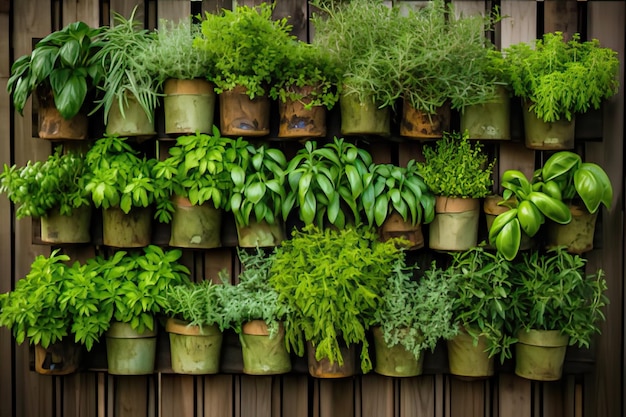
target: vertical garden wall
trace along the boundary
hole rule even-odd
[[[523,0],[475,1],[453,1],[459,13],[485,13],[498,6],[506,18],[495,27],[494,42],[499,48],[536,39],[543,33],[559,30],[568,35],[580,31],[585,39],[598,38],[603,46],[617,50],[620,61],[620,86],[618,94],[603,104],[603,108],[578,119],[574,151],[605,168],[614,186],[612,209],[603,211],[598,225],[594,250],[585,255],[589,260],[588,267],[605,269],[610,303],[605,309],[606,321],[590,349],[572,349],[568,355],[562,380],[554,382],[533,382],[516,376],[509,361],[499,368],[495,376],[484,380],[467,381],[448,375],[444,350],[425,356],[425,375],[402,379],[370,374],[335,381],[311,378],[300,361],[289,374],[278,376],[252,376],[242,374],[236,343],[229,345],[220,375],[184,376],[171,373],[167,351],[159,351],[156,373],[146,376],[110,376],[103,365],[103,349],[96,350],[87,370],[67,376],[43,376],[33,372],[32,351],[27,344],[17,345],[6,328],[0,328],[0,417],[71,416],[234,416],[315,416],[434,416],[438,417],[501,416],[623,416],[624,378],[624,233],[623,214],[625,114],[624,74],[626,47],[626,4],[614,1]],[[21,116],[13,110],[6,88],[13,60],[31,52],[36,41],[74,21],[81,20],[94,27],[111,24],[114,11],[128,17],[137,4],[137,18],[149,29],[156,28],[160,19],[176,20],[194,14],[233,8],[235,2],[211,0],[0,0],[0,163],[24,165],[29,160],[44,160],[52,151],[52,143],[39,138],[30,103]],[[50,254],[51,247],[40,243],[37,228],[29,218],[16,220],[9,200],[0,195],[0,293],[10,291],[26,273],[37,254]],[[529,175],[547,159],[548,152],[528,150],[523,144],[520,105],[514,105],[511,122],[513,141],[487,144],[488,151],[497,158],[495,184],[506,169],[517,169]],[[225,268],[235,277],[239,271],[234,230],[228,230],[222,248],[186,251],[183,258],[195,280],[214,277]],[[422,159],[422,143],[393,135],[389,140],[362,141],[377,162],[404,165],[409,159]],[[277,1],[274,18],[289,16],[294,35],[303,40],[311,38],[310,8],[304,0]],[[76,259],[87,259],[103,249],[98,242],[65,249]],[[328,115],[326,142],[339,133],[339,113],[337,108]],[[159,126],[154,149],[171,145]],[[296,142],[281,146],[287,155],[295,153],[302,145]],[[237,5],[254,5],[261,2],[244,0]],[[272,134],[276,131],[276,117],[272,121]],[[407,6],[426,3],[406,1]]]

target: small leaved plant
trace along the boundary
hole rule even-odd
[[[226,287],[220,284],[216,284],[208,280],[204,280],[200,282],[190,282],[168,287],[165,292],[165,298],[164,313],[170,316],[184,321],[189,325],[202,327],[216,325],[222,331],[230,327],[230,322],[225,310],[229,302],[226,296]]]
[[[514,268],[515,274],[512,275],[513,290],[510,296],[515,306],[512,310],[518,329],[560,330],[562,334],[569,336],[569,344],[588,348],[594,334],[601,333],[597,322],[606,319],[602,310],[609,302],[605,294],[607,286],[602,269],[588,275],[585,271],[586,260],[577,255],[570,254],[563,248],[559,247],[544,254],[535,251],[523,254],[521,262],[517,263]]]
[[[115,136],[105,136],[95,142],[86,155],[86,161],[90,171],[90,178],[85,187],[86,191],[90,193],[95,206],[104,208],[119,207],[123,212],[128,214],[132,207],[147,207],[155,201],[155,187],[152,172],[153,168],[156,163],[156,159],[143,156],[127,143],[127,138],[122,138]]]
[[[366,334],[376,312],[382,304],[381,296],[387,281],[392,274],[395,262],[402,254],[393,241],[380,242],[374,230],[353,228],[320,230],[311,224],[300,231],[294,231],[291,239],[283,242],[281,247],[277,248],[271,269],[270,283],[278,294],[278,302],[286,304],[289,309],[285,319],[285,338],[289,347],[302,357],[304,353],[304,342],[309,341],[315,349],[316,360],[325,358],[333,363],[344,364],[344,359],[340,351],[340,345],[362,344],[361,355],[361,369],[365,373],[373,368],[368,351],[369,344]]]
[[[425,146],[423,150],[425,162],[420,164],[420,172],[426,183],[435,195],[460,198],[482,198],[490,193],[493,183],[492,172],[495,161],[489,162],[487,155],[483,151],[483,146],[478,142],[473,144],[469,141],[467,132],[462,135],[458,133],[444,133],[443,138],[437,141],[435,147]]]
[[[414,268],[407,266],[404,256],[395,261],[392,275],[387,280],[386,284],[381,294],[382,302],[374,315],[373,324],[381,326],[384,340],[391,347],[400,345],[410,352],[417,358],[427,349],[434,351],[439,339],[449,339],[458,334],[458,326],[452,321],[453,313],[453,282],[446,280],[441,280],[433,270],[429,270],[418,280],[414,279]]]
[[[571,40],[565,42],[562,31],[545,34],[532,45],[525,43],[514,44],[504,50],[507,59],[511,61],[511,80],[515,95],[530,102],[530,110],[539,118],[546,122],[553,122],[563,119],[571,120],[575,113],[583,113],[591,108],[598,109],[604,99],[610,98],[617,93],[619,84],[618,79],[619,62],[616,51],[609,48],[602,48],[597,39],[581,42],[579,34],[573,34]]]
[[[16,218],[31,217],[44,217],[53,209],[58,209],[61,215],[70,216],[74,209],[90,204],[89,196],[86,190],[86,184],[89,180],[89,173],[84,156],[74,153],[62,153],[61,147],[57,147],[52,155],[45,161],[28,161],[26,165],[22,167],[4,165],[4,170],[0,175],[0,192],[6,193],[10,201],[18,206],[15,212]]]

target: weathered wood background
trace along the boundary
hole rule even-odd
[[[216,376],[181,376],[168,373],[166,352],[161,352],[158,372],[149,376],[123,377],[111,376],[96,368],[66,377],[41,376],[30,370],[30,351],[27,345],[16,346],[6,329],[0,329],[0,417],[176,416],[235,417],[349,416],[534,417],[622,416],[624,411],[624,322],[623,318],[624,238],[623,212],[624,206],[624,103],[625,3],[621,1],[526,0],[455,1],[457,9],[470,13],[484,12],[497,5],[507,17],[497,28],[495,39],[501,48],[519,41],[529,41],[547,31],[581,32],[583,37],[600,39],[601,43],[618,51],[621,59],[620,92],[597,115],[580,119],[577,128],[577,149],[586,159],[604,165],[616,189],[612,209],[601,216],[597,249],[588,254],[591,267],[601,266],[606,270],[611,303],[606,310],[607,320],[590,351],[570,351],[562,381],[547,383],[531,382],[515,376],[509,363],[502,366],[495,377],[482,381],[463,381],[445,374],[445,358],[440,350],[426,358],[426,374],[416,378],[396,379],[371,374],[343,380],[316,380],[307,376],[305,367],[299,366],[289,375],[273,377],[246,376],[237,372],[239,359],[232,348],[226,359],[233,369]],[[232,7],[231,1],[222,0],[0,0],[0,163],[24,165],[28,160],[45,159],[51,150],[51,144],[33,137],[30,108],[22,117],[12,111],[6,87],[12,60],[31,51],[33,42],[73,21],[82,20],[93,26],[110,24],[112,10],[128,16],[135,5],[139,4],[138,18],[149,28],[156,27],[160,18],[176,19],[200,12]],[[17,279],[26,275],[35,255],[48,252],[51,248],[33,243],[32,223],[29,219],[16,221],[6,196],[0,196],[0,293],[10,290]],[[498,172],[513,168],[529,172],[544,158],[541,153],[527,150],[519,142],[519,112],[512,124],[518,127],[516,140],[502,145],[489,145],[498,158]],[[216,272],[224,267],[237,272],[233,247],[187,256],[198,278],[216,276]],[[420,144],[400,140],[390,144],[378,142],[369,146],[378,161],[405,161],[419,155]],[[296,34],[303,40],[309,36],[308,7],[305,0],[278,0],[276,15],[290,16]],[[76,252],[86,256],[94,250],[88,247]],[[242,0],[239,4],[259,3],[253,0]],[[338,117],[330,117],[331,123],[336,123]]]

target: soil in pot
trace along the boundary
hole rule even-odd
[[[212,132],[216,99],[213,84],[205,80],[201,79],[182,80],[178,79],[170,79],[165,82],[163,103],[165,123],[165,133],[173,135],[181,134],[208,133]]]
[[[376,135],[386,137],[390,135],[390,111],[389,107],[379,108],[372,102],[361,102],[357,94],[349,94],[341,93],[340,98],[341,126],[341,133],[344,135]]]
[[[223,335],[217,326],[191,326],[187,323],[183,321],[170,318],[166,323],[166,330],[169,334],[171,359],[171,367],[174,372],[182,374],[214,374],[219,372],[220,366],[220,357],[223,338]]]
[[[150,374],[154,372],[157,339],[156,336],[156,329],[153,331],[146,330],[143,334],[133,330],[128,323],[113,322],[106,334],[106,344],[108,368],[108,373],[118,375],[139,375]]]
[[[66,375],[74,372],[78,370],[83,351],[83,346],[74,342],[72,337],[68,336],[63,340],[50,344],[47,348],[43,348],[40,344],[35,345],[35,369],[39,374],[48,375]]]
[[[221,231],[223,210],[215,208],[210,201],[200,205],[193,205],[187,198],[175,197],[174,199],[175,209],[171,223],[170,246],[203,249],[221,247]]]
[[[103,218],[103,243],[108,246],[124,248],[143,247],[150,245],[151,236],[152,214],[151,208],[133,207],[128,214],[124,213],[119,207],[111,207],[102,210]]]
[[[86,205],[73,209],[70,216],[61,215],[58,209],[54,209],[49,211],[46,216],[40,219],[41,227],[41,239],[43,242],[56,244],[69,243],[85,243],[90,242],[91,238],[90,232],[91,222],[92,206]]]
[[[437,196],[436,201],[435,216],[429,227],[429,246],[431,249],[447,251],[461,251],[469,249],[477,245],[479,220],[480,214],[480,204],[478,199],[453,198]]]
[[[555,122],[545,122],[537,117],[534,112],[529,111],[529,104],[525,103],[523,110],[523,115],[525,134],[525,146],[530,149],[541,150],[566,150],[574,148],[575,130],[575,118],[573,114],[571,122],[564,118]]]
[[[305,95],[303,99],[299,100],[294,100],[288,99],[285,101],[279,100],[278,106],[279,114],[279,129],[278,136],[282,138],[295,138],[322,137],[326,136],[326,110],[324,106],[313,106],[309,108],[306,107],[312,100],[306,96],[313,90],[313,87],[297,87],[293,89]]]
[[[406,99],[403,103],[402,119],[400,123],[400,135],[405,137],[419,139],[441,139],[444,131],[450,131],[451,113],[451,109],[448,103],[438,109],[435,114],[429,114],[420,110],[416,110]]]
[[[384,341],[383,332],[380,327],[374,327],[373,330],[375,353],[375,372],[382,375],[393,377],[409,377],[421,375],[423,368],[423,359],[424,355],[422,354],[417,358],[403,346],[398,344],[391,347]]]
[[[570,223],[563,225],[550,221],[547,222],[546,235],[546,244],[547,248],[551,248],[559,246],[566,246],[569,253],[581,254],[592,250],[595,231],[595,225],[598,212],[591,214],[584,206],[570,205],[569,207],[572,214],[572,219]]]
[[[488,103],[474,105],[465,107],[461,112],[460,121],[460,132],[468,131],[470,139],[491,140],[510,140],[510,98],[507,90],[503,87],[497,87],[496,91],[497,95],[496,99]]]
[[[517,334],[518,340],[515,346],[515,354],[516,362],[515,373],[519,376],[529,379],[544,381],[553,381],[561,379],[563,365],[567,347],[569,341],[569,337],[561,334],[560,330],[522,330]]]
[[[270,101],[268,96],[256,96],[253,100],[247,95],[245,87],[238,86],[231,90],[222,92],[219,96],[220,120],[220,130],[222,135],[227,136],[264,136],[269,134],[270,128]]]
[[[487,343],[484,337],[479,337],[478,344],[474,347],[473,337],[462,330],[458,335],[451,339],[447,340],[448,354],[450,373],[459,377],[474,378],[485,378],[494,375],[494,358],[489,358],[488,353],[485,352],[487,348]]]
[[[281,324],[278,333],[274,338],[270,338],[269,331],[265,322],[261,320],[254,320],[243,325],[240,339],[242,347],[243,365],[243,373],[253,375],[270,375],[286,373],[291,371],[291,359],[284,342],[284,329]]]

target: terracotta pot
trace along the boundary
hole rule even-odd
[[[257,96],[252,100],[246,93],[246,88],[239,86],[231,90],[222,92],[219,96],[220,116],[220,130],[222,135],[229,136],[264,136],[269,134],[270,130],[270,99],[266,96]]]
[[[414,108],[406,98],[403,102],[403,110],[402,119],[400,125],[400,135],[406,137],[418,139],[441,139],[444,131],[450,131],[451,111],[449,102],[439,108],[435,114],[429,114]]]
[[[72,210],[72,214],[68,216],[61,215],[58,209],[53,209],[48,212],[46,216],[40,219],[41,227],[41,239],[43,242],[56,244],[67,243],[86,243],[91,241],[91,236],[90,231],[91,223],[92,207],[87,204]]]
[[[496,98],[491,102],[464,107],[461,112],[460,121],[460,132],[468,131],[470,139],[491,140],[510,140],[510,99],[508,91],[501,85],[496,88]]]
[[[336,361],[332,363],[326,358],[319,360],[315,359],[315,348],[311,342],[307,342],[307,350],[308,366],[310,375],[317,378],[343,378],[352,376],[356,374],[356,357],[357,357],[355,344],[350,346],[351,347],[342,346],[340,341],[340,351],[343,358],[343,365],[341,365]]]
[[[166,321],[166,330],[169,334],[171,359],[171,367],[174,372],[182,374],[214,374],[219,372],[221,350],[223,338],[223,334],[216,325],[206,326],[189,325],[188,323],[177,319],[171,318]]]
[[[216,97],[213,84],[205,80],[201,79],[182,80],[178,79],[168,79],[164,85],[164,92],[165,96],[163,100],[165,124],[165,134],[193,134],[197,132],[204,133],[211,133],[213,126]]]
[[[150,118],[133,95],[127,95],[124,105],[123,115],[116,98],[114,101],[107,117],[106,133],[110,135],[114,134],[123,137],[151,137],[156,134],[154,126],[154,116],[153,111]]]
[[[447,251],[460,251],[467,250],[477,245],[479,219],[480,215],[480,204],[478,199],[462,198],[454,198],[438,196],[436,198],[435,216],[429,227],[429,246],[431,249]]]
[[[341,124],[341,133],[344,135],[367,135],[390,136],[390,109],[387,107],[380,109],[374,103],[368,102],[361,102],[357,94],[351,94],[341,93],[340,98]]]
[[[393,377],[409,377],[421,375],[423,368],[423,359],[424,355],[422,354],[417,358],[403,346],[399,344],[390,347],[384,340],[383,331],[379,326],[373,328],[374,343],[376,363],[375,368],[375,372],[382,375]]]
[[[494,357],[490,358],[486,352],[487,346],[486,340],[483,336],[479,337],[477,345],[474,345],[473,337],[463,330],[457,336],[447,341],[448,354],[450,373],[458,376],[472,378],[484,378],[494,375]]]
[[[106,344],[108,367],[108,373],[118,375],[143,375],[153,373],[156,355],[157,334],[156,329],[152,331],[147,330],[141,333],[132,329],[128,323],[113,322],[106,334]]]
[[[282,323],[279,328],[278,334],[271,338],[267,325],[263,320],[254,320],[243,324],[240,339],[242,347],[243,367],[243,373],[253,375],[272,375],[286,373],[291,371],[291,360],[286,348],[284,338],[285,333]]]
[[[419,249],[424,247],[424,237],[422,231],[421,224],[413,225],[409,222],[404,221],[401,215],[395,211],[393,211],[384,222],[379,229],[379,233],[383,242],[393,238],[403,238],[409,241],[409,246],[405,249],[412,250]]]
[[[286,239],[285,226],[283,222],[278,222],[274,224],[269,224],[265,221],[257,222],[251,220],[247,226],[236,224],[238,239],[238,246],[247,248],[264,247],[278,246],[282,241]]]
[[[530,103],[524,103],[523,114],[525,133],[525,146],[530,149],[541,150],[566,150],[574,148],[575,130],[575,118],[573,115],[571,121],[564,119],[549,123],[545,122],[537,117],[533,111],[529,111]]]
[[[278,136],[284,138],[295,138],[322,137],[326,137],[326,108],[323,106],[313,106],[307,109],[307,106],[311,101],[310,95],[314,88],[310,87],[293,87],[293,90],[305,96],[300,100],[294,100],[288,99],[285,101],[279,100],[278,104],[279,116],[280,119]]]
[[[82,110],[76,115],[70,119],[63,118],[55,106],[52,93],[44,93],[37,90],[38,112],[38,134],[39,138],[51,140],[85,140],[88,136],[88,121],[87,112]]]
[[[133,207],[128,214],[124,213],[119,207],[111,207],[102,210],[103,220],[103,243],[108,246],[124,248],[143,247],[148,246],[151,240],[152,208]]]
[[[73,336],[66,336],[64,340],[50,344],[47,348],[43,348],[40,344],[35,345],[35,369],[37,373],[45,375],[66,375],[74,372],[78,370],[83,351],[83,346],[78,344],[73,341]]]
[[[201,205],[194,205],[186,198],[177,196],[173,198],[175,209],[171,223],[170,246],[190,248],[206,249],[220,247],[221,245],[221,230],[223,210],[214,207],[212,202],[206,202]]]
[[[521,330],[517,335],[518,341],[515,346],[515,354],[516,362],[515,373],[519,376],[529,379],[544,381],[555,381],[561,379],[565,355],[569,341],[569,337],[563,334],[558,330],[531,330],[527,331]]]
[[[573,218],[570,223],[563,225],[551,221],[547,221],[546,228],[546,244],[547,248],[551,248],[559,246],[566,246],[569,253],[581,254],[592,250],[595,231],[595,225],[598,213],[597,211],[593,214],[588,211],[584,205],[568,205]]]

